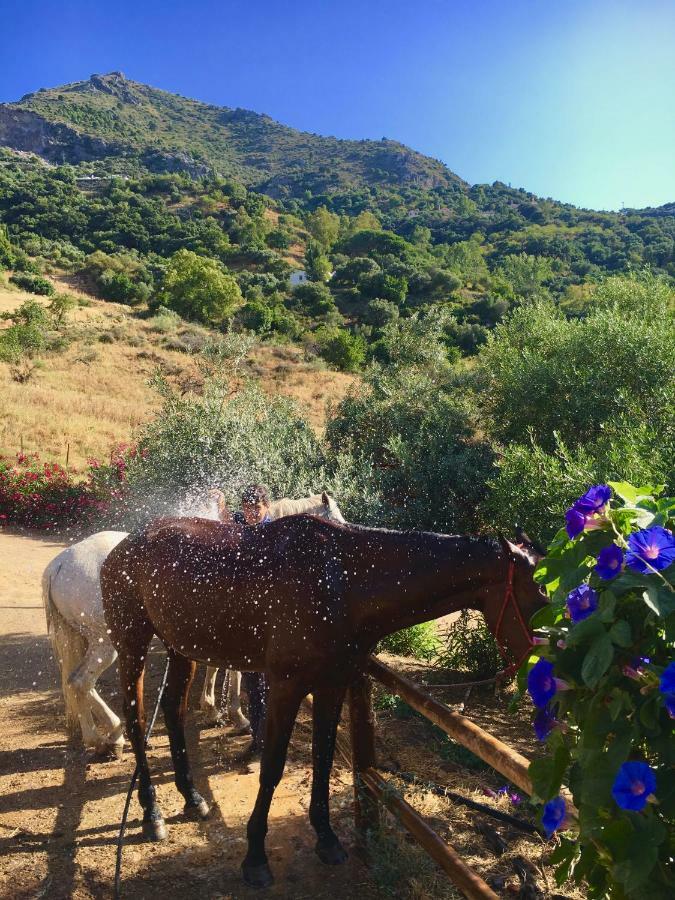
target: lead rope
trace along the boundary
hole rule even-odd
[[[130,782],[127,794],[117,842],[116,861],[114,884],[114,900],[120,900],[120,885],[123,844],[129,808],[134,788],[138,777],[139,767],[137,763]],[[152,716],[144,737],[144,749],[147,748],[158,713],[161,700],[167,682],[170,660],[167,654],[167,658],[162,681],[160,686]]]

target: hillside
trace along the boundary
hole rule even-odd
[[[195,348],[210,335],[205,329],[138,317],[128,307],[95,299],[60,279],[53,279],[58,289],[65,289],[81,303],[70,313],[64,332],[67,345],[61,352],[48,354],[39,361],[26,381],[20,380],[27,367],[0,361],[0,454],[39,451],[44,457],[64,463],[68,452],[70,465],[82,466],[90,456],[106,459],[115,445],[130,441],[137,426],[153,417],[160,403],[149,382],[154,372],[160,369],[175,385],[198,385],[199,377],[194,357],[185,351],[185,336],[188,331]],[[292,397],[317,431],[323,427],[327,399],[339,400],[353,382],[353,377],[307,363],[297,348],[261,346],[254,349],[244,365],[244,376],[258,380],[267,392]],[[0,315],[14,311],[32,295],[0,285]]]

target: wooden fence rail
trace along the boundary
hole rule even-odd
[[[496,900],[497,896],[482,878],[463,861],[455,849],[439,836],[424,820],[376,771],[375,734],[375,719],[372,702],[372,681],[366,676],[360,676],[352,685],[349,692],[350,722],[355,799],[355,815],[357,827],[362,833],[379,825],[378,802],[386,807],[448,875],[465,896],[473,900]],[[395,672],[375,657],[370,657],[368,672],[391,692],[401,697],[412,707],[527,793],[532,794],[532,785],[528,774],[529,760],[481,728],[469,719],[439,702],[409,679]]]

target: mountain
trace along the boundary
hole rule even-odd
[[[553,267],[552,287],[556,294],[587,279],[648,264],[657,272],[675,277],[675,202],[653,209],[604,212],[582,209],[500,183],[470,186],[441,163],[392,140],[346,140],[300,132],[253,111],[209,105],[130,80],[118,71],[59,87],[39,90],[14,103],[0,104],[0,146],[16,154],[34,153],[49,164],[75,166],[64,178],[76,177],[77,185],[89,196],[92,176],[105,185],[113,174],[125,176],[136,205],[155,196],[159,187],[136,181],[159,174],[176,173],[204,181],[200,191],[209,193],[205,182],[228,181],[227,195],[246,187],[251,207],[254,193],[271,196],[276,212],[303,217],[322,206],[335,213],[354,217],[363,212],[374,212],[382,226],[418,246],[431,248],[442,266],[462,269],[467,281],[480,283],[479,270],[486,265],[494,273],[510,256],[544,257]],[[47,225],[38,200],[40,176],[35,174],[33,208],[28,210],[18,186],[20,162],[8,159],[1,163],[16,182],[10,192],[0,184],[0,216],[14,232],[37,232],[50,239],[73,232],[74,224]],[[121,232],[117,226],[96,242],[87,237],[87,228],[101,228],[93,203],[79,192],[68,199],[68,206],[88,206],[89,225],[79,219],[81,249],[124,246],[146,252],[152,241],[140,240],[134,227]],[[194,223],[194,204],[185,200],[163,209],[178,220],[178,232]],[[235,207],[213,196],[202,204],[221,204],[218,225],[233,234],[229,218]],[[410,275],[403,271],[392,271],[393,276]]]
[[[126,79],[121,72],[90,76],[88,80],[26,94],[19,102],[0,105],[0,144],[18,150],[34,152],[51,162],[77,164],[106,158],[117,163],[134,161],[153,171],[186,171],[194,176],[212,172],[241,181],[244,185],[278,198],[341,192],[370,186],[382,188],[408,186],[429,190],[465,191],[469,186],[442,164],[394,141],[344,140],[302,132],[280,124],[268,116],[245,110],[209,105]]]

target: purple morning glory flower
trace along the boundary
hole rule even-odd
[[[647,575],[653,570],[659,571],[668,568],[675,560],[675,538],[671,532],[661,526],[653,526],[634,533],[629,536],[628,541],[629,550],[626,554],[626,563],[630,568]]]
[[[572,507],[566,511],[565,516],[566,526],[566,530],[569,538],[572,540],[584,531],[586,523],[586,515]]]
[[[535,706],[543,709],[555,695],[557,691],[567,689],[567,684],[553,675],[553,663],[541,657],[528,674],[527,678],[528,690]]]
[[[628,761],[621,766],[612,787],[612,794],[617,804],[622,808],[628,810],[639,811],[643,809],[647,802],[648,797],[656,791],[656,780],[654,772],[648,764],[638,761]]]
[[[601,512],[609,501],[611,496],[611,490],[608,485],[601,484],[592,487],[574,503],[573,507],[581,512],[588,514],[596,514]]]
[[[675,719],[675,661],[672,661],[666,668],[662,674],[660,679],[659,688],[664,697],[666,708],[670,717]]]
[[[592,526],[596,516],[601,513],[610,499],[611,491],[607,485],[597,485],[590,488],[586,493],[576,500],[572,507],[566,511],[565,517],[567,533],[570,539],[574,539],[587,528]]]
[[[593,570],[604,580],[609,580],[617,576],[621,571],[623,560],[623,551],[616,544],[612,544],[602,549],[598,555],[597,563]]]
[[[545,804],[541,821],[548,838],[551,838],[555,832],[563,825],[566,811],[565,799],[559,796]]]
[[[661,675],[659,687],[661,692],[665,694],[675,694],[675,661],[672,661],[666,668]]]
[[[535,735],[539,741],[544,741],[555,728],[558,724],[554,711],[548,706],[538,709],[533,724]]]
[[[587,618],[597,609],[598,603],[598,597],[596,591],[587,584],[584,583],[569,593],[566,602],[567,606],[572,622],[577,623]]]

